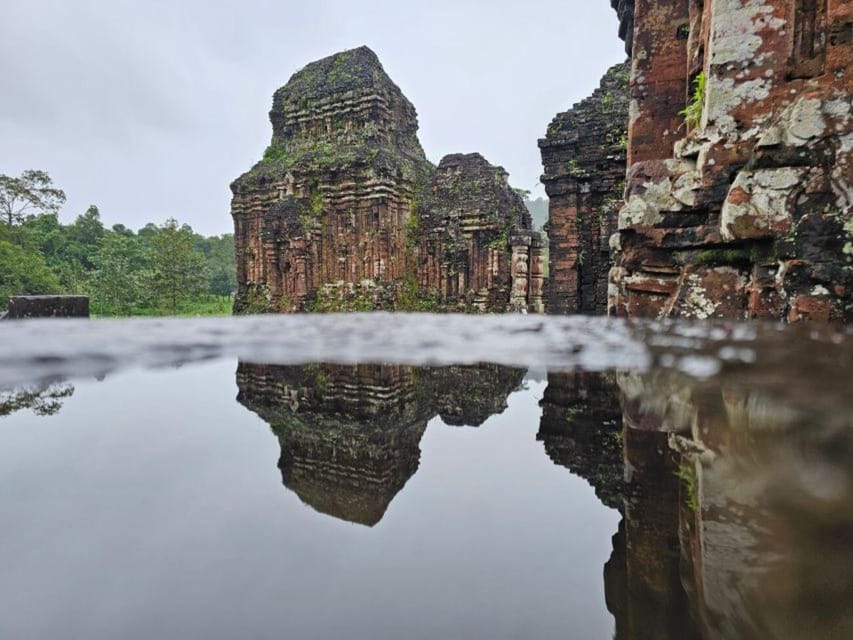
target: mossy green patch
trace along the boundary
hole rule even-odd
[[[324,286],[319,289],[313,299],[306,304],[306,311],[318,313],[353,312],[365,312],[375,310],[373,290],[358,286],[344,287]]]
[[[318,189],[312,193],[311,198],[310,205],[311,213],[315,216],[320,216],[323,212],[323,208],[324,204],[322,195]]]
[[[698,489],[698,481],[695,464],[690,458],[685,457],[674,473],[681,480],[682,488],[682,496],[688,508],[695,512],[699,508]]]
[[[571,158],[567,163],[567,168],[568,174],[572,177],[580,179],[585,178],[588,176],[587,172],[583,169],[580,166],[574,158]]]
[[[271,300],[269,287],[265,284],[250,283],[246,288],[246,293],[244,297],[235,300],[234,309],[234,314],[256,314],[269,313],[271,310]]]
[[[413,274],[409,274],[398,289],[395,305],[395,311],[410,312],[433,312],[439,310],[438,294],[433,292],[426,292],[421,290],[416,278]]]

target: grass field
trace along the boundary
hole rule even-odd
[[[206,316],[228,316],[232,315],[233,298],[229,296],[220,296],[208,295],[197,299],[184,302],[179,307],[176,315],[183,317]],[[153,307],[144,307],[133,310],[132,317],[155,317],[172,315],[167,311]],[[114,314],[97,313],[93,310],[92,317],[119,317]]]

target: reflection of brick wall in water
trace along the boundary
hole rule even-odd
[[[667,433],[632,428],[626,423],[623,439],[625,464],[627,470],[623,518],[612,540],[613,552],[604,567],[604,584],[607,607],[615,619],[615,639],[620,640],[671,638],[691,640],[704,637],[699,631],[685,586],[689,581],[682,573],[682,550],[679,543],[679,480],[676,476],[676,456],[667,448]]]
[[[853,312],[853,142],[853,4],[845,0],[722,0],[658,2],[651,0],[611,0],[621,19],[621,32],[632,55],[626,202],[619,215],[619,231],[614,240],[616,266],[611,270],[609,310],[616,315],[804,319],[850,319]]]
[[[319,60],[298,71],[274,96],[270,117],[273,127],[272,141],[262,160],[231,184],[238,272],[237,312],[320,310],[414,309],[438,306],[499,310],[510,306],[535,310],[541,306],[541,239],[532,229],[521,198],[508,185],[506,172],[476,154],[447,156],[436,169],[426,158],[417,137],[417,111],[383,69],[376,55],[365,46]]]
[[[850,637],[853,625],[849,601],[853,580],[848,568],[853,551],[845,534],[853,524],[853,484],[851,480],[853,437],[850,408],[829,402],[824,409],[812,389],[797,391],[764,380],[764,389],[734,384],[719,386],[720,378],[698,381],[673,370],[618,375],[624,414],[623,447],[626,473],[624,519],[613,541],[613,553],[604,570],[607,605],[616,619],[616,638],[813,638]],[[830,385],[829,397],[837,397],[843,383]],[[844,381],[849,368],[844,361],[838,373]]]
[[[541,402],[542,411],[537,438],[544,446],[545,452],[554,463],[564,466],[573,473],[587,480],[593,487],[598,498],[609,507],[622,510],[623,502],[622,415],[619,399],[619,392],[613,375],[587,372],[548,373],[548,383]]]

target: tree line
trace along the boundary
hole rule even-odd
[[[17,178],[0,174],[0,308],[5,309],[10,294],[89,294],[92,314],[106,316],[204,314],[230,313],[232,294],[236,288],[234,244],[232,234],[208,237],[195,233],[190,226],[170,219],[159,225],[150,222],[136,232],[119,223],[108,229],[103,225],[98,208],[92,205],[71,224],[60,224],[58,213],[66,199],[63,191],[55,187],[47,173],[30,169]]]

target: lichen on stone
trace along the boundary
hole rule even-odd
[[[648,3],[640,14],[629,5],[614,2],[623,24],[630,23],[632,63],[628,182],[618,238],[611,244],[617,252],[609,280],[609,308],[613,313],[642,316],[679,315],[796,320],[853,320],[853,277],[850,223],[853,210],[853,91],[850,81],[853,40],[831,37],[830,30],[844,23],[843,14],[789,0],[712,0],[704,3]],[[701,119],[688,129],[672,127],[684,101],[698,113],[699,100],[690,103],[686,90],[695,77],[707,78]],[[690,24],[686,39],[671,38],[671,24]]]

